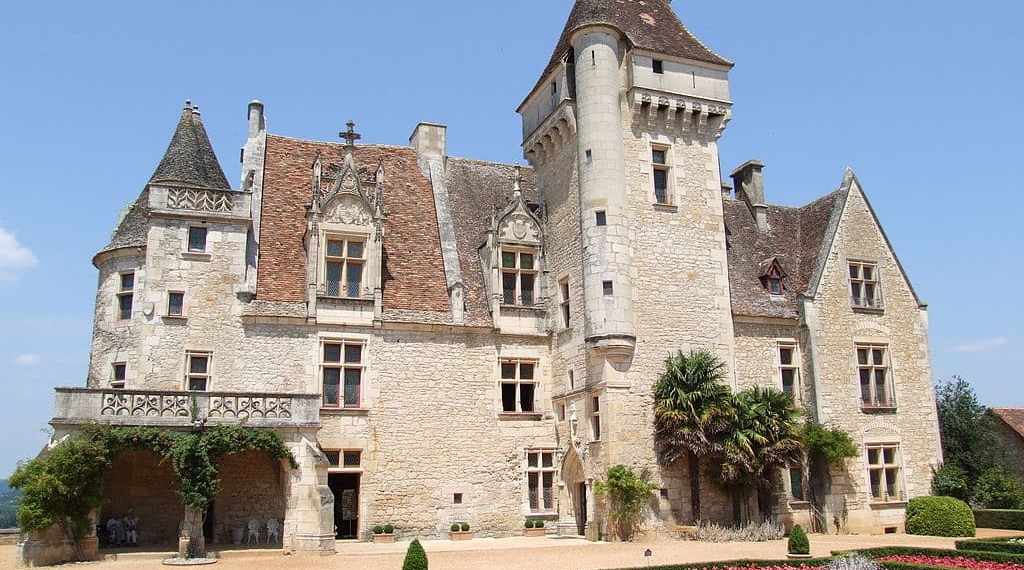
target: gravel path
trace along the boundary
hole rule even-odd
[[[522,570],[528,568],[579,570],[595,570],[645,567],[648,561],[643,554],[646,549],[652,550],[650,565],[705,561],[709,562],[740,559],[784,559],[787,541],[713,543],[671,540],[636,543],[592,543],[581,539],[516,537],[501,539],[478,538],[468,541],[422,540],[432,570]],[[205,567],[219,570],[283,570],[400,569],[408,541],[387,545],[362,542],[339,542],[335,556],[284,555],[275,549],[226,550],[217,564]],[[880,535],[820,535],[810,534],[812,555],[827,556],[831,551],[889,545],[953,548],[954,539],[900,534]],[[126,550],[108,556],[111,560],[54,567],[62,569],[85,567],[89,570],[168,570],[160,561],[167,553],[143,550]],[[13,568],[14,546],[0,546],[0,570]],[[1020,535],[1024,536],[1022,532],[979,529],[979,537]]]

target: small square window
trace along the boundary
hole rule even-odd
[[[595,213],[596,219],[596,226],[607,226],[606,211],[598,211]]]
[[[207,241],[207,228],[200,226],[189,227],[188,238],[188,251],[200,253],[206,251]]]
[[[659,491],[660,497],[663,499],[668,499],[669,497],[669,492],[667,488],[661,488]]]
[[[592,152],[590,149],[586,149],[585,152],[585,160],[587,164],[591,164],[592,162]]]
[[[324,452],[329,464],[335,467],[340,466],[341,452],[337,450],[325,450]]]
[[[658,74],[664,74],[663,67],[663,60],[653,60],[652,65],[653,73]]]
[[[183,314],[184,292],[169,292],[168,297],[167,316],[182,316]]]
[[[187,353],[187,360],[186,385],[188,391],[205,391],[209,389],[210,373],[210,365],[211,355],[207,353]]]
[[[126,363],[120,362],[112,364],[112,379],[110,383],[110,387],[120,389],[125,387],[126,377]]]
[[[355,450],[350,451],[343,451],[343,467],[350,468],[357,468],[361,466],[361,451]]]
[[[613,295],[613,281],[602,281],[603,296],[609,296]]]
[[[454,493],[453,496],[453,504],[454,504],[458,505],[463,503],[463,493]]]

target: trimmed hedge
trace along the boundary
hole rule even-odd
[[[787,566],[793,568],[814,568],[821,567],[829,563],[833,558],[810,558],[812,559],[791,560],[787,559],[777,560],[760,560],[742,559],[725,561],[701,562],[643,567],[644,569],[657,570],[709,570],[713,568],[721,569],[728,568],[741,568],[745,569],[756,568],[782,567]],[[617,569],[620,570],[638,570],[634,567]]]
[[[1024,510],[994,509],[977,509],[973,511],[977,527],[983,528],[1008,529],[1015,530],[1024,530]]]
[[[1018,542],[1009,542],[1008,539],[971,539],[967,540],[959,540],[955,542],[956,549],[962,551],[974,551],[999,552],[1024,555],[1024,543]]]
[[[428,570],[428,561],[427,556],[418,539],[414,539],[410,544],[407,550],[403,563],[402,570]]]
[[[788,540],[787,549],[789,554],[805,555],[810,553],[810,547],[808,538],[801,525],[797,524],[791,530]]]
[[[951,537],[974,537],[976,532],[974,515],[969,506],[961,500],[951,497],[940,497],[927,496],[911,498],[906,507],[906,534]]]
[[[977,560],[1000,562],[1024,563],[1024,555],[985,551],[963,551],[952,549],[924,548],[892,546],[846,551],[833,551],[832,556],[838,556],[856,552],[872,559],[893,555],[924,555],[950,557],[968,556]],[[917,566],[904,563],[895,563],[885,562],[884,565]]]

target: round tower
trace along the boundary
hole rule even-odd
[[[576,109],[580,208],[583,245],[583,281],[587,347],[605,352],[611,359],[631,357],[635,342],[630,261],[632,249],[629,237],[626,170],[621,111],[621,57],[619,32],[612,27],[597,25],[576,30],[571,40],[575,57]]]

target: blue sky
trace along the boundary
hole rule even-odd
[[[274,2],[253,0],[230,9],[227,2],[6,2],[0,9],[0,385],[6,396],[0,404],[0,478],[12,471],[17,460],[32,457],[46,440],[55,386],[83,386],[86,378],[97,273],[89,260],[106,242],[120,211],[145,185],[165,150],[186,98],[196,103],[231,184],[239,184],[238,148],[244,143],[246,106],[253,97],[264,102],[271,133],[331,141],[351,118],[366,142],[403,145],[419,120],[447,124],[449,155],[522,164],[517,107],[545,65],[571,7],[571,0],[519,0],[515,2]],[[970,381],[984,404],[1023,407],[1020,294],[1021,266],[1010,257],[1022,242],[1016,230],[1024,213],[1024,190],[1017,186],[1024,118],[1019,94],[1024,87],[1024,45],[1018,29],[1024,6],[1011,0],[990,0],[969,4],[947,0],[824,2],[807,0],[690,2],[675,0],[674,8],[690,29],[712,49],[737,63],[730,76],[734,116],[719,144],[724,175],[750,157],[764,160],[767,198],[774,203],[799,206],[838,187],[847,165],[855,170],[921,298],[929,303],[932,361],[937,381],[958,374]]]

